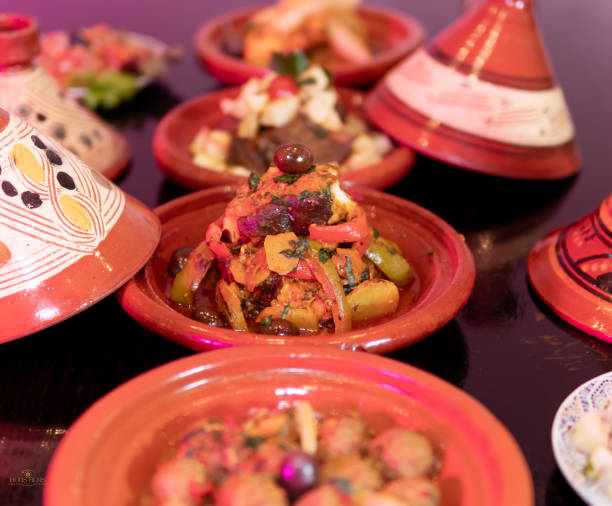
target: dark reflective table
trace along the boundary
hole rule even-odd
[[[502,180],[461,171],[421,157],[407,179],[389,191],[431,209],[464,234],[474,254],[478,271],[473,295],[456,319],[428,339],[390,355],[394,358],[420,367],[452,382],[486,405],[513,433],[524,452],[534,479],[537,504],[549,506],[582,504],[561,475],[555,463],[550,444],[550,429],[557,406],[580,383],[612,368],[612,348],[566,324],[538,300],[526,279],[526,258],[533,244],[545,233],[593,210],[612,190],[610,124],[612,116],[612,66],[607,61],[612,42],[612,4],[607,0],[541,0],[536,4],[543,35],[574,118],[584,166],[577,178],[547,183]],[[113,295],[83,313],[43,332],[0,346],[0,505],[40,505],[45,472],[53,451],[67,428],[87,407],[116,386],[146,370],[191,353],[143,329],[125,314]],[[42,30],[76,27],[102,21],[159,37],[169,43],[182,45],[186,53],[167,78],[145,90],[132,103],[105,117],[125,133],[134,151],[134,161],[119,186],[152,207],[186,192],[163,178],[150,151],[153,130],[160,117],[176,103],[221,86],[199,67],[190,42],[198,24],[224,11],[247,5],[245,0],[213,2],[206,0],[141,0],[86,3],[78,0],[3,0],[0,10],[30,14],[38,18]],[[408,12],[421,19],[432,35],[460,14],[460,0],[414,1],[382,0],[376,2]],[[33,478],[31,487],[15,483],[26,473]]]

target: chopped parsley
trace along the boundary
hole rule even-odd
[[[334,478],[328,481],[330,484],[336,487],[346,494],[351,495],[353,492],[353,487],[351,483],[348,479],[344,478]]]
[[[360,282],[363,282],[369,280],[369,269],[366,267],[362,272],[360,276]]]
[[[266,327],[270,326],[272,322],[272,317],[270,316],[265,317],[260,323],[260,326],[265,327]]]
[[[322,128],[319,128],[314,131],[315,136],[319,139],[324,139],[326,138],[328,133],[326,129]]]
[[[389,254],[393,255],[397,255],[397,252],[393,250],[392,249],[387,247],[387,252],[388,250]]]
[[[328,79],[328,83],[327,87],[328,89],[332,87],[333,85],[333,77],[331,73],[327,68],[323,67],[323,70],[325,74]]]
[[[289,241],[289,243],[293,249],[289,249],[281,250],[280,253],[287,258],[298,258],[302,259],[305,255],[308,248],[309,248],[309,244],[307,239],[301,239],[298,241]]]
[[[345,271],[347,276],[347,280],[349,285],[350,290],[353,290],[357,285],[356,279],[353,271],[353,267],[352,263],[351,258],[349,255],[345,255],[346,262]]]
[[[260,181],[260,178],[258,174],[252,171],[248,179],[249,188],[254,192],[256,191]]]
[[[283,308],[281,316],[282,317],[280,318],[284,320],[288,314],[290,309],[290,305],[288,304],[286,304]]]
[[[251,436],[247,436],[244,441],[244,446],[247,447],[256,449],[260,445],[265,441],[265,438],[261,437]]]
[[[372,231],[374,239],[375,238],[379,238],[380,235],[378,230],[376,228],[372,227]]]
[[[296,51],[289,54],[274,53],[270,64],[270,68],[279,74],[286,75],[294,78],[295,79],[307,69],[309,65],[309,59],[303,51]]]
[[[306,78],[298,80],[296,83],[299,87],[310,84],[316,84],[316,80],[313,76]]]
[[[326,263],[330,258],[330,256],[328,252],[324,249],[319,249],[318,253],[318,257],[321,263]]]
[[[432,255],[434,253],[434,249],[432,248],[429,249],[425,251],[420,254],[421,256]]]
[[[290,173],[286,173],[277,177],[273,178],[273,182],[280,182],[285,183],[289,185],[294,183],[298,180],[305,174],[310,174],[317,166],[313,165],[305,171],[301,173],[294,174]]]

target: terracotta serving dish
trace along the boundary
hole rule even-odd
[[[174,108],[165,115],[156,128],[153,140],[153,151],[156,159],[163,172],[172,180],[182,186],[192,189],[197,189],[226,184],[239,184],[246,181],[246,177],[226,172],[207,168],[194,164],[188,147],[201,126],[217,127],[224,117],[219,105],[221,100],[227,98],[234,98],[238,96],[240,88],[236,87],[207,94],[188,101]],[[411,170],[415,160],[415,153],[406,147],[397,147],[378,164],[345,173],[341,179],[376,189],[385,189],[397,183]],[[361,92],[345,88],[338,88],[339,100],[351,112],[361,117],[364,116],[361,104],[363,96]]]
[[[553,231],[540,240],[531,251],[528,262],[528,273],[531,283],[538,294],[551,309],[570,324],[591,335],[608,342],[612,343],[612,195],[605,199],[599,208],[576,222]]]
[[[57,143],[36,130],[32,126],[0,109],[0,323],[0,343],[36,332],[85,309],[115,290],[138,271],[151,255],[159,240],[160,226],[157,217],[141,203],[130,197]]]
[[[369,62],[362,64],[347,64],[329,67],[336,84],[349,86],[366,85],[377,81],[386,71],[403,58],[411,53],[423,43],[426,37],[426,30],[419,21],[402,13],[377,7],[359,7],[359,12],[367,26],[372,38],[386,48],[374,56]],[[225,84],[242,84],[252,77],[262,76],[268,69],[254,65],[226,53],[221,47],[220,40],[223,27],[231,23],[239,30],[261,6],[232,12],[218,17],[202,25],[195,34],[194,42],[196,51],[202,62],[209,72]]]
[[[39,67],[31,63],[39,51],[38,36],[38,25],[35,19],[22,15],[0,13],[0,106],[12,114],[19,116],[48,136],[53,138],[65,148],[75,154],[87,164],[111,179],[117,178],[127,166],[131,158],[131,151],[125,139],[108,124],[61,91],[56,82]]]
[[[424,49],[418,50],[386,75],[367,99],[365,106],[366,113],[373,122],[400,142],[428,156],[459,167],[496,176],[525,179],[556,179],[570,176],[578,171],[580,162],[574,139],[574,127],[561,88],[557,84],[542,41],[533,9],[533,1],[484,0],[442,32]]]
[[[386,353],[418,341],[436,331],[453,318],[467,300],[473,287],[475,272],[473,257],[461,237],[443,220],[417,205],[396,197],[366,188],[354,188],[349,191],[365,210],[371,223],[375,224],[382,236],[391,238],[398,243],[415,272],[415,281],[400,293],[400,306],[395,314],[375,324],[345,333],[309,336],[271,336],[208,326],[184,316],[170,306],[165,295],[169,280],[166,272],[168,260],[175,249],[187,245],[195,246],[203,239],[207,226],[222,214],[225,207],[234,194],[236,188],[227,186],[202,191],[171,201],[155,210],[162,223],[162,236],[159,247],[144,269],[120,291],[119,298],[124,309],[141,324],[155,332],[186,347],[200,351],[236,345],[259,344],[279,345],[296,344],[320,345],[382,353]]]
[[[146,373],[119,387],[92,406],[68,431],[56,451],[46,476],[43,502],[44,506],[123,506],[138,504],[146,491],[155,468],[164,461],[182,433],[201,418],[245,417],[250,407],[275,407],[281,402],[308,401],[321,413],[357,409],[374,430],[379,431],[391,425],[399,425],[423,432],[442,453],[442,465],[439,477],[443,506],[532,506],[534,502],[532,481],[523,455],[512,435],[485,407],[459,389],[428,373],[401,363],[372,355],[308,347],[254,347],[237,348],[192,356],[170,363]]]

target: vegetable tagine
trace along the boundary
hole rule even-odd
[[[357,10],[361,0],[281,0],[275,4],[262,9],[249,18],[248,22],[239,29],[230,24],[226,25],[221,35],[221,43],[225,52],[255,65],[267,67],[275,54],[300,50],[305,52],[313,62],[327,66],[339,66],[345,64],[368,62],[378,50]]]
[[[262,174],[273,161],[274,150],[279,144],[297,142],[308,145],[313,153],[315,162],[324,163],[336,162],[341,172],[369,167],[379,163],[393,148],[391,141],[385,134],[371,130],[362,115],[355,113],[361,109],[361,94],[352,94],[353,103],[347,104],[340,101],[338,92],[333,86],[331,75],[322,66],[310,65],[304,53],[297,52],[286,56],[275,54],[272,64],[273,71],[262,78],[252,78],[242,86],[236,99],[223,99],[220,104],[224,117],[220,124],[212,128],[205,126],[199,130],[189,146],[193,162],[197,165],[211,169],[246,176],[252,171]]]
[[[376,435],[357,412],[323,415],[316,413],[308,402],[301,401],[286,409],[255,409],[243,421],[208,419],[197,424],[183,436],[173,457],[159,466],[152,479],[152,493],[155,506],[182,506],[205,505],[230,506],[283,506],[291,504],[302,506],[341,506],[345,505],[374,506],[435,506],[440,504],[440,491],[435,478],[441,463],[440,455],[422,433],[399,427],[391,427]]]
[[[350,331],[354,325],[394,313],[399,305],[399,290],[413,282],[413,272],[397,244],[380,236],[376,229],[370,227],[364,210],[340,188],[337,168],[327,164],[314,164],[311,151],[298,143],[278,146],[274,156],[275,164],[262,176],[252,173],[247,183],[238,188],[235,198],[228,203],[225,213],[209,226],[204,240],[194,248],[180,248],[174,252],[168,266],[168,273],[172,278],[169,297],[179,310],[196,320],[215,326],[227,326],[239,331],[250,331],[268,334],[291,335]]]

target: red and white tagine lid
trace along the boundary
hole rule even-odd
[[[159,241],[160,227],[157,217],[141,203],[125,194],[96,171],[89,168],[75,156],[22,120],[0,109],[0,343],[30,334],[67,318],[91,305],[115,290],[136,273],[149,258]]]
[[[580,163],[574,140],[574,127],[561,89],[556,83],[534,16],[532,0],[484,0],[437,36],[426,49],[421,49],[393,69],[375,89],[366,101],[365,108],[370,120],[401,142],[422,153],[450,164],[491,175],[527,179],[554,179],[568,177],[578,171]]]
[[[575,223],[560,228],[552,232],[539,241],[531,251],[528,262],[528,276],[535,290],[548,306],[567,322],[583,331],[607,342],[612,342],[612,194],[604,200],[598,209]]]
[[[125,139],[97,116],[64,94],[53,79],[40,68],[31,63],[39,51],[37,21],[27,16],[15,14],[0,14],[0,107],[30,123],[48,136],[55,139],[89,165],[111,179],[117,177],[127,166],[131,158],[131,151]]]

